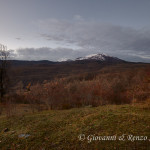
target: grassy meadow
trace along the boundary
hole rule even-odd
[[[136,139],[132,137],[133,138],[128,139],[128,135],[139,136],[147,136],[150,140],[150,104],[147,100],[147,102],[141,104],[123,105],[110,105],[95,107],[74,108],[67,110],[53,110],[38,112],[30,113],[32,112],[23,113],[29,109],[26,105],[20,106],[18,109],[21,107],[22,112],[15,116],[8,119],[4,114],[0,118],[0,149],[23,150],[27,149],[32,150],[72,150],[81,149],[90,150],[99,149],[97,150],[106,149],[110,150],[114,149],[123,150],[125,149],[130,150],[136,149],[135,150],[150,150],[150,141],[141,139],[142,137]],[[114,135],[117,137],[116,140],[97,140],[91,137],[102,136],[112,136]],[[121,135],[125,134],[125,141],[120,141],[119,138]],[[28,137],[19,137],[20,134],[24,134],[31,135]],[[85,134],[85,137],[82,136],[80,140],[80,134]]]

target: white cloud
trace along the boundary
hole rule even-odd
[[[79,21],[83,21],[84,20],[82,16],[80,15],[75,15],[74,18],[74,20]]]

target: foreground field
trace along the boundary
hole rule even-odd
[[[22,150],[26,149],[41,150],[61,150],[84,149],[88,150],[100,149],[98,150],[104,149],[108,150],[119,149],[119,150],[124,149],[131,150],[135,149],[146,150],[150,149],[150,130],[150,111],[149,106],[142,104],[138,104],[134,105],[114,105],[95,107],[76,108],[68,110],[57,110],[47,111],[36,113],[30,113],[9,118],[6,118],[4,115],[0,117],[0,149],[12,149]],[[105,136],[113,136],[117,138],[115,139],[107,140]],[[127,134],[124,137],[124,142],[119,140],[123,134]],[[135,138],[129,135],[140,136]]]

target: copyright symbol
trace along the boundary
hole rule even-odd
[[[84,141],[85,139],[85,135],[84,134],[80,134],[78,137],[80,141]]]

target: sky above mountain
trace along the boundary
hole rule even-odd
[[[0,0],[0,43],[6,45],[11,52],[11,58],[14,59],[41,60],[50,60],[55,61],[68,58],[72,59],[95,53],[105,53],[109,55],[119,57],[119,58],[131,61],[137,61],[150,62],[150,8],[150,0],[76,0]]]

